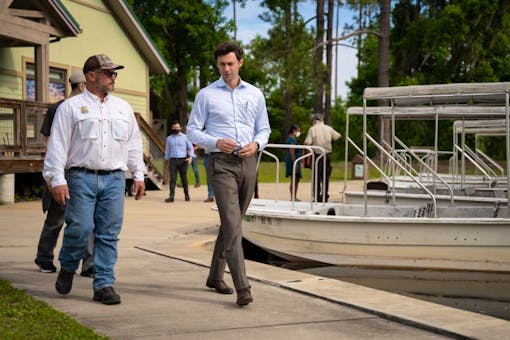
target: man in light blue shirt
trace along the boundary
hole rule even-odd
[[[170,196],[164,201],[168,203],[174,202],[174,198],[177,175],[179,173],[184,191],[186,201],[190,201],[188,186],[187,175],[188,164],[190,164],[195,156],[193,149],[193,146],[185,134],[181,132],[181,127],[179,121],[173,121],[171,127],[171,134],[167,137],[165,145],[165,159],[169,161],[170,169]]]
[[[243,64],[243,50],[232,42],[224,42],[218,46],[214,52],[217,67],[221,75],[220,79],[199,91],[196,97],[187,128],[190,141],[211,152],[207,168],[207,175],[212,181],[221,222],[213,254],[209,275],[205,285],[222,294],[233,294],[233,289],[226,285],[223,278],[227,262],[237,294],[237,304],[241,306],[249,304],[253,300],[246,274],[242,244],[242,220],[252,198],[256,181],[256,153],[266,145],[271,131],[264,97],[261,91],[254,86],[241,80],[238,73]]]

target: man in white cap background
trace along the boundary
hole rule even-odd
[[[332,142],[341,138],[341,134],[328,125],[324,124],[322,114],[316,112],[313,116],[313,124],[308,131],[304,144],[309,145],[318,146],[324,149],[326,153],[326,175],[324,179],[324,162],[322,157],[318,162],[317,184],[313,180],[314,195],[315,199],[320,202],[324,201],[327,202],[329,198],[329,181],[332,170],[331,162]],[[317,159],[318,155],[317,153],[315,159]]]
[[[125,194],[125,171],[129,169],[133,177],[133,193],[136,200],[141,199],[145,193],[143,152],[140,132],[131,106],[124,100],[110,94],[114,90],[117,71],[125,67],[113,63],[109,57],[102,53],[88,58],[83,67],[83,72],[86,78],[86,88],[82,93],[67,100],[58,108],[55,118],[44,164],[43,177],[51,188],[54,199],[60,204],[66,206],[64,238],[59,257],[61,268],[55,286],[58,293],[67,294],[71,291],[74,273],[78,266],[90,232],[95,231],[94,246],[94,261],[93,300],[108,305],[118,304],[122,301],[113,288],[115,280],[114,269],[117,259],[117,250],[118,236],[122,228]]]
[[[53,199],[50,191],[46,185],[43,187],[43,195],[42,204],[43,212],[46,212],[46,217],[40,235],[35,262],[41,272],[48,273],[56,272],[56,268],[53,263],[54,255],[54,251],[59,235],[64,223],[65,207],[60,205]],[[93,235],[90,236],[83,256],[81,276],[93,277]],[[72,97],[83,92],[86,80],[82,70],[74,70],[70,75],[69,80],[71,87],[71,91],[68,98]],[[48,107],[40,132],[49,139],[52,125],[57,108],[65,101],[62,100]]]

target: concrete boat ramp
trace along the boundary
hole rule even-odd
[[[16,287],[24,290],[100,333],[112,338],[125,339],[201,339],[206,338],[229,339],[409,339],[459,338],[504,339],[510,335],[510,322],[496,318],[439,305],[357,285],[248,261],[246,269],[251,280],[254,303],[242,308],[235,304],[235,295],[219,295],[205,287],[210,257],[219,219],[209,203],[204,203],[206,187],[191,189],[191,202],[185,202],[179,191],[173,204],[164,203],[167,192],[151,191],[139,202],[128,198],[125,209],[125,222],[119,244],[119,258],[116,268],[117,282],[115,286],[122,299],[121,305],[107,306],[92,301],[91,280],[76,274],[72,291],[66,296],[59,295],[54,288],[56,274],[40,273],[33,262],[39,235],[44,218],[40,201],[18,203],[0,206],[0,277],[8,280]],[[225,281],[231,285],[230,275],[225,275]],[[261,195],[264,195],[264,185],[260,185]]]

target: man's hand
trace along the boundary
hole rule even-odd
[[[144,196],[145,192],[145,185],[144,181],[133,181],[133,193],[135,200],[139,200],[140,199]]]
[[[71,199],[70,198],[68,187],[66,184],[65,184],[50,188],[54,200],[62,206],[66,205],[67,200]]]
[[[193,160],[193,157],[189,156],[191,157],[187,157],[185,160],[187,164],[191,164]]]
[[[237,145],[233,140],[226,138],[221,138],[223,139],[218,139],[216,143],[216,147],[221,151],[227,154],[231,154],[237,147]]]
[[[259,146],[257,142],[251,142],[243,147],[239,152],[238,154],[240,158],[246,158],[251,156],[255,154],[258,150]]]

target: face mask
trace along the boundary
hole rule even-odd
[[[181,131],[178,129],[171,129],[171,131],[173,134],[177,134]]]
[[[296,137],[300,137],[301,134],[299,130],[296,134]]]

